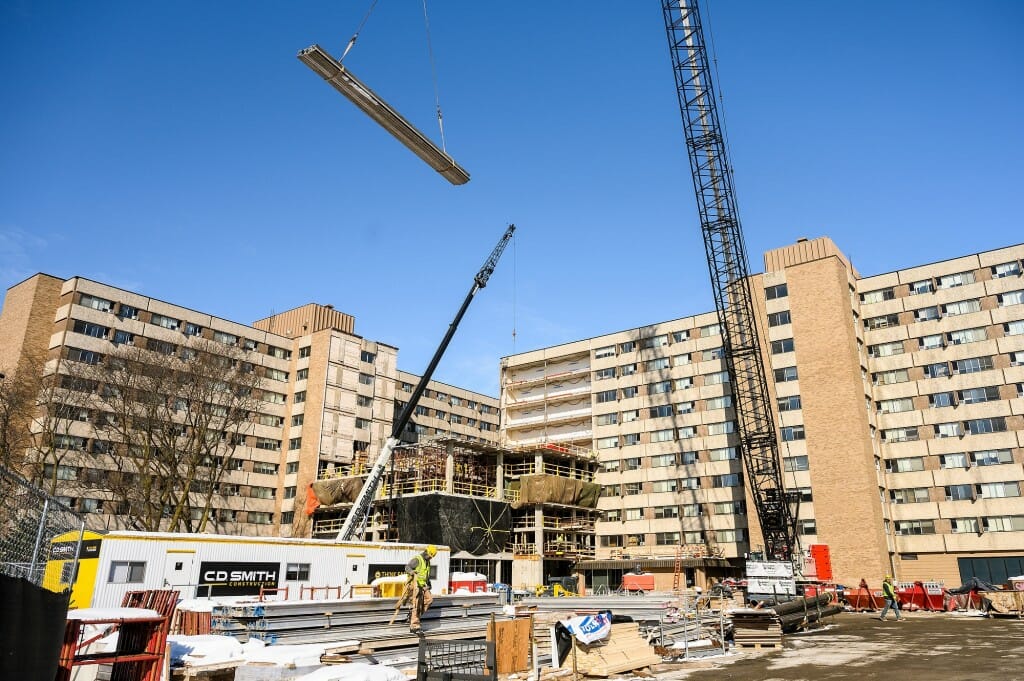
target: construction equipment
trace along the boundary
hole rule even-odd
[[[784,490],[779,452],[752,297],[747,256],[737,208],[732,172],[721,127],[700,16],[695,0],[661,0],[699,214],[723,344],[724,359],[732,387],[741,453],[765,543],[767,558],[790,561],[800,557],[792,500]]]
[[[391,435],[385,442],[376,460],[337,537],[337,541],[349,541],[361,536],[365,527],[373,501],[394,449],[400,442],[400,435],[405,429],[422,395],[469,305],[479,290],[485,287],[511,237],[515,230],[515,224],[510,224],[485,262],[474,278],[473,283],[460,308],[450,324],[447,332],[399,416],[394,422]]]

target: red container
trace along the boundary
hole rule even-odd
[[[453,593],[461,589],[465,589],[472,593],[482,593],[487,591],[487,584],[486,579],[462,579],[458,580],[454,580],[450,582],[450,593]]]
[[[828,545],[824,544],[813,544],[809,546],[810,557],[814,560],[816,571],[816,576],[819,581],[829,581],[833,578],[833,574],[830,556],[830,551]]]
[[[654,591],[655,583],[655,579],[654,574],[645,574],[625,573],[622,579],[622,588],[627,591]]]
[[[944,607],[945,590],[942,584],[933,582],[925,583],[919,581],[911,583],[901,583],[897,591],[902,608],[920,609],[938,611],[942,611]]]

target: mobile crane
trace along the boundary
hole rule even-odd
[[[700,221],[723,344],[723,356],[732,387],[742,459],[764,539],[766,558],[793,562],[798,569],[800,554],[793,507],[797,500],[784,489],[781,464],[751,290],[748,261],[738,213],[732,172],[721,127],[697,0],[662,0],[663,15],[669,44]]]
[[[361,536],[365,528],[373,500],[395,448],[400,442],[400,436],[405,429],[436,367],[451,341],[460,322],[473,298],[487,283],[515,230],[515,224],[510,224],[485,262],[474,278],[470,289],[431,360],[393,426],[391,434],[384,444],[337,536],[337,541],[350,541]]]

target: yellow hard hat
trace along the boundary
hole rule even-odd
[[[437,547],[431,544],[426,547],[425,552],[430,558],[434,557],[437,553]]]

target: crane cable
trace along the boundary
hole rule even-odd
[[[443,122],[443,117],[439,97],[439,90],[436,66],[432,48],[432,44],[429,19],[426,0],[422,0],[426,33],[427,44],[432,76],[435,99],[435,104],[440,133],[442,151],[446,153],[446,143]]]
[[[345,57],[354,46],[360,33],[373,11],[378,1],[379,0],[372,0],[370,5],[362,20],[353,34],[338,61],[342,62]]]

